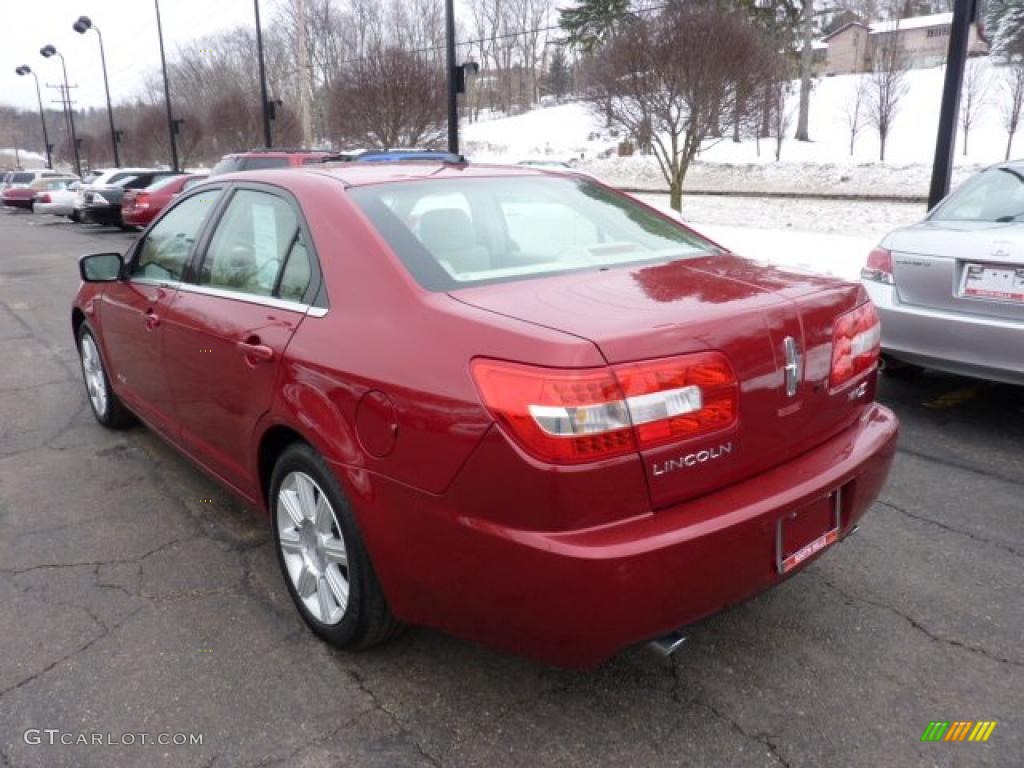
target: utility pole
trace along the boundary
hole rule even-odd
[[[262,114],[263,122],[265,147],[270,148],[273,144],[272,139],[270,111],[271,107],[268,101],[268,97],[265,68],[259,5],[259,0],[254,0],[259,77],[260,81]]]
[[[75,160],[76,172],[81,176],[79,155],[77,143],[77,138],[75,134],[73,120],[71,113],[73,106],[70,93],[70,88],[79,86],[68,86],[64,84],[54,84],[46,83],[44,87],[60,91],[60,99],[50,99],[51,103],[61,103],[65,125],[64,128],[71,144]]]
[[[948,194],[950,185],[954,159],[955,144],[962,86],[967,57],[971,24],[977,19],[977,0],[954,0],[953,18],[945,71],[945,78],[928,204],[929,211]]]
[[[314,144],[311,113],[312,78],[309,62],[305,8],[304,0],[294,0],[294,14],[296,18],[300,92],[299,97],[300,120],[302,131],[302,142],[304,147],[311,148]]]
[[[455,154],[459,152],[457,93],[457,83],[454,8],[454,0],[446,0],[445,5],[447,86],[448,152]]]
[[[165,101],[172,163],[170,169],[176,173],[179,169],[176,141],[176,127],[173,117],[164,46],[159,0],[154,0],[156,13],[161,63],[165,95]]]

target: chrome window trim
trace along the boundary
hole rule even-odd
[[[270,296],[264,296],[191,283],[183,283],[178,286],[178,290],[248,303],[261,305],[294,312],[305,313],[309,310],[309,305],[303,303],[286,300]]]
[[[304,314],[317,318],[324,318],[328,313],[328,308],[318,307],[301,303],[268,296],[261,296],[178,281],[170,281],[145,278],[128,278],[128,282],[177,290],[264,306]]]

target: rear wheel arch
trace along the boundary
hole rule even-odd
[[[312,443],[297,431],[286,425],[277,424],[270,427],[263,433],[259,441],[257,452],[257,468],[261,497],[266,509],[270,510],[269,501],[270,486],[274,468],[278,459],[292,443],[300,443],[312,446]]]

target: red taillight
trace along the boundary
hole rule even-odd
[[[891,251],[880,247],[874,249],[869,253],[866,264],[861,271],[861,278],[864,279],[891,284],[894,282],[892,256]]]
[[[880,351],[881,328],[879,318],[872,302],[866,302],[855,309],[838,317],[835,322],[833,332],[833,349],[830,376],[830,389],[836,389],[874,367],[877,363]]]
[[[715,351],[653,361],[590,369],[553,369],[481,359],[473,361],[472,371],[485,405],[526,451],[543,460],[561,463],[578,463],[609,458],[667,442],[690,438],[731,427],[738,418],[738,381],[724,356]]]
[[[47,193],[42,193],[37,196],[36,201],[40,203],[51,203],[52,201],[50,195]]]

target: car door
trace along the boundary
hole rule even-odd
[[[209,469],[247,495],[256,495],[257,481],[250,463],[252,437],[258,420],[270,407],[280,363],[289,341],[303,319],[319,284],[319,272],[297,202],[274,188],[239,187],[234,190],[197,257],[192,279],[178,288],[167,313],[164,356],[184,447]]]
[[[100,312],[103,345],[115,389],[129,407],[147,422],[166,434],[175,434],[173,410],[162,355],[164,316],[190,261],[195,242],[221,193],[221,189],[210,189],[187,198],[173,208],[139,241],[130,254],[125,279],[109,284],[103,294]]]

